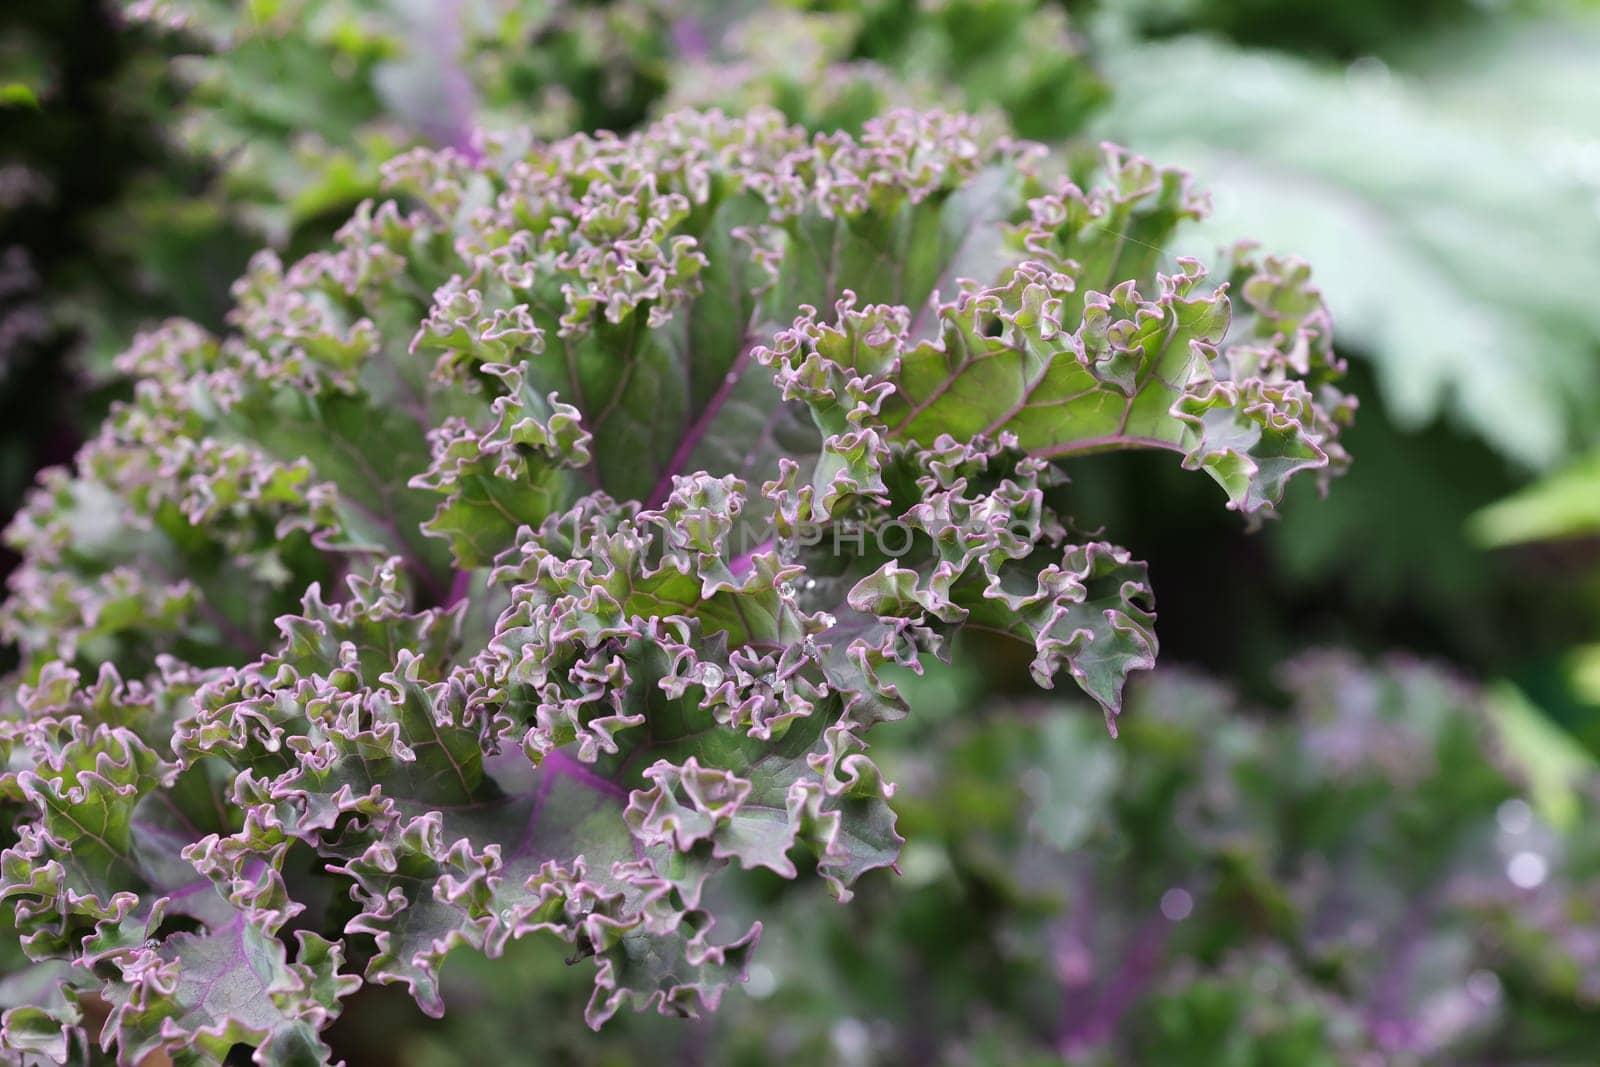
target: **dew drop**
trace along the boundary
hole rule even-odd
[[[1503,802],[1496,811],[1496,818],[1499,826],[1506,834],[1517,835],[1524,833],[1531,828],[1533,821],[1533,813],[1529,803],[1519,798],[1512,798]]]
[[[836,1053],[842,1061],[849,1063],[864,1063],[868,1061],[872,1043],[870,1028],[861,1020],[847,1017],[835,1023],[830,1036]]]
[[[1523,851],[1515,854],[1507,864],[1506,873],[1512,884],[1521,889],[1535,889],[1544,882],[1548,873],[1548,864],[1544,856],[1534,851]]]
[[[746,983],[746,991],[749,996],[758,999],[765,999],[775,992],[778,984],[776,976],[770,967],[758,963],[750,966],[747,972]]]

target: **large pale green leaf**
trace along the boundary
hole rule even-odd
[[[1367,60],[1343,70],[1272,52],[1251,52],[1199,37],[1146,43],[1107,33],[1103,56],[1118,95],[1096,129],[1140,150],[1190,166],[1205,177],[1217,206],[1209,226],[1193,232],[1191,251],[1247,231],[1273,250],[1311,258],[1343,337],[1375,362],[1385,406],[1400,422],[1414,426],[1447,412],[1517,461],[1535,466],[1555,462],[1582,434],[1600,396],[1595,349],[1600,307],[1590,296],[1600,285],[1599,173],[1588,163],[1600,113],[1595,79],[1586,76],[1600,33],[1591,23],[1496,24],[1467,37],[1447,35],[1388,66]],[[1172,88],[1172,71],[1182,71],[1183,90]]]

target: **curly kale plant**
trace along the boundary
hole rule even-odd
[[[121,360],[138,387],[68,471],[50,473],[9,533],[23,556],[2,623],[24,658],[3,725],[5,964],[43,992],[6,1015],[5,1043],[62,1060],[91,1043],[131,1065],[155,1053],[212,1063],[243,1042],[263,1064],[329,1056],[318,1035],[363,983],[402,983],[426,1013],[441,1014],[440,964],[460,948],[494,957],[525,934],[554,935],[597,964],[587,1019],[597,1027],[624,1004],[692,1014],[743,973],[761,923],[722,906],[731,869],[814,874],[844,900],[863,873],[895,864],[901,842],[888,784],[866,751],[869,728],[908,712],[892,678],[973,628],[1026,642],[1041,686],[1064,672],[1114,717],[1126,675],[1154,662],[1152,598],[1142,565],[1061,515],[1067,463],[1106,449],[1165,449],[1220,482],[1227,505],[1253,518],[1269,512],[1295,473],[1327,476],[1346,460],[1336,439],[1354,404],[1337,390],[1327,320],[1304,266],[1235,250],[1213,275],[1190,259],[1157,273],[1172,229],[1202,209],[1182,176],[1108,150],[1102,184],[1086,191],[1053,174],[1041,152],[958,117],[900,112],[854,135],[809,135],[776,116],[680,113],[634,136],[488,144],[484,159],[416,151],[388,165],[393,201],[362,207],[329,250],[287,266],[263,253],[240,282],[227,337],[176,321],[142,338]]]

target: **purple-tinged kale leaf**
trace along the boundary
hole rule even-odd
[[[0,897],[15,917],[15,951],[53,976],[4,1033],[13,1047],[59,1051],[93,1041],[128,1064],[156,1052],[211,1063],[242,1042],[265,1064],[329,1056],[319,1035],[362,984],[400,984],[429,1015],[446,1011],[439,970],[460,949],[495,957],[526,934],[552,935],[596,968],[587,1020],[597,1027],[624,1005],[689,1016],[714,1005],[757,950],[760,916],[724,904],[739,868],[817,877],[841,901],[901,852],[891,785],[870,755],[868,731],[911,710],[893,680],[975,628],[1024,641],[1042,687],[1064,671],[1113,718],[1128,674],[1155,662],[1153,599],[1142,564],[1054,510],[1073,456],[1113,448],[1165,449],[1221,483],[1225,503],[1252,517],[1270,513],[1292,475],[1336,473],[1351,403],[1337,391],[1326,316],[1300,264],[1234,253],[1213,281],[1190,260],[1166,275],[1160,247],[1202,205],[1181,177],[1111,150],[1101,187],[1084,191],[1052,175],[1042,151],[961,116],[899,112],[852,134],[808,134],[767,111],[742,119],[685,111],[635,135],[488,142],[484,158],[414,151],[386,167],[393,200],[361,207],[329,250],[287,265],[263,253],[240,282],[225,337],[177,321],[141,338],[121,360],[138,384],[69,471],[51,472],[8,534],[24,556],[0,621],[24,660],[0,723],[5,821]]]

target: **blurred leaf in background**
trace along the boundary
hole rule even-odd
[[[1473,533],[1482,543],[1495,547],[1537,541],[1600,535],[1600,453],[1593,453],[1543,478],[1536,483],[1478,513],[1472,523]]]
[[[1553,700],[1545,693],[1539,701],[1594,751],[1600,751],[1600,453],[1591,453],[1475,513],[1470,524],[1471,537],[1480,545],[1496,550],[1495,561],[1529,570],[1531,560],[1556,559],[1567,578],[1564,599],[1587,608],[1587,627],[1576,635],[1574,646],[1555,658],[1550,669],[1556,673],[1562,699]]]
[[[1382,404],[1400,426],[1416,429],[1443,412],[1509,457],[1529,466],[1549,465],[1593,433],[1600,382],[1600,304],[1583,296],[1600,288],[1600,80],[1592,77],[1600,26],[1590,21],[1524,22],[1509,18],[1455,33],[1434,33],[1394,51],[1390,61],[1366,56],[1343,68],[1198,37],[1148,42],[1106,31],[1099,55],[1118,94],[1096,130],[1204,174],[1217,207],[1204,242],[1222,234],[1251,233],[1271,249],[1291,249],[1313,262],[1345,345],[1374,362]],[[1171,92],[1169,71],[1183,70],[1186,92]]]
[[[1116,9],[1147,37],[1158,38],[1197,32],[1217,35],[1248,46],[1268,48],[1324,59],[1347,60],[1384,51],[1407,39],[1489,19],[1520,7],[1533,7],[1518,0],[1350,0],[1336,4],[1305,0],[1128,0]]]
[[[627,2],[592,4],[480,0],[441,4],[418,0],[264,0],[242,5],[220,0],[132,0],[124,6],[129,20],[161,31],[185,90],[169,119],[175,150],[211,164],[218,176],[209,196],[227,220],[248,230],[252,245],[266,243],[295,254],[321,245],[362,199],[380,194],[379,165],[402,149],[425,143],[475,154],[474,131],[515,127],[548,137],[599,127],[626,129],[641,120],[661,92],[670,41],[666,8]],[[163,212],[144,240],[193,242],[193,233],[159,231],[172,215]],[[176,263],[173,289],[186,283]]]
[[[1080,133],[1089,117],[1105,103],[1110,90],[1094,69],[1065,6],[1033,0],[869,0],[865,2],[800,0],[788,4],[691,3],[679,24],[679,39],[684,45],[665,106],[716,106],[741,112],[759,104],[778,107],[793,120],[814,129],[852,128],[867,118],[901,106],[998,113],[1021,137],[1056,142]]]
[[[0,106],[0,515],[10,516],[38,468],[70,459],[83,425],[103,411],[106,398],[77,377],[72,359],[79,337],[73,307],[93,308],[97,316],[146,307],[138,257],[118,254],[116,237],[127,225],[122,211],[143,184],[182,182],[186,171],[163,153],[157,115],[168,81],[164,63],[149,63],[137,40],[118,27],[100,4],[86,0],[0,6],[0,84],[6,87]],[[0,550],[0,573],[9,569],[10,553]]]
[[[592,4],[469,0],[445,5],[419,0],[293,0],[245,5],[197,0],[135,0],[129,14],[172,31],[181,69],[192,89],[177,120],[186,149],[221,162],[229,198],[248,206],[261,232],[280,245],[318,215],[346,215],[354,201],[377,191],[377,165],[402,148],[421,142],[471,151],[475,129],[514,126],[557,137],[576,129],[627,129],[642,119],[660,92],[669,45],[667,9],[625,2]]]

